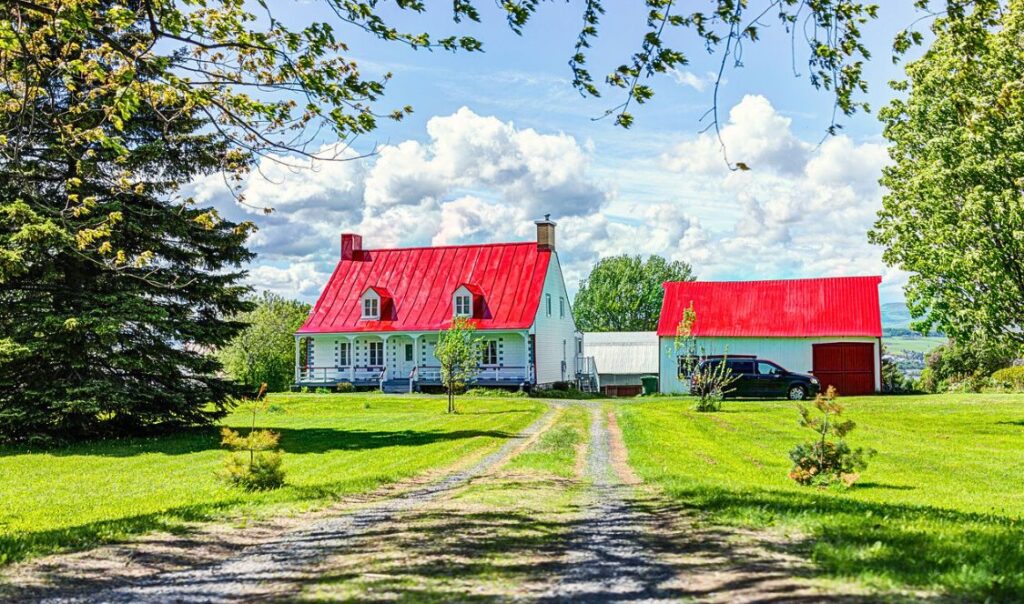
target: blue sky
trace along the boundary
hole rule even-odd
[[[194,193],[232,218],[251,218],[261,229],[251,243],[260,256],[250,268],[252,286],[312,301],[332,269],[338,253],[338,233],[360,232],[367,247],[519,240],[532,238],[533,220],[548,212],[559,222],[559,251],[571,291],[598,258],[617,253],[658,254],[692,263],[699,278],[733,280],[856,274],[883,274],[883,300],[898,300],[905,275],[882,264],[881,251],[865,241],[883,192],[874,184],[885,161],[880,125],[873,113],[840,118],[844,134],[821,142],[833,111],[831,95],[811,88],[805,68],[806,50],[798,45],[793,58],[789,37],[774,22],[762,30],[762,41],[744,48],[742,68],[727,68],[719,103],[730,158],[752,165],[749,173],[729,173],[700,119],[711,105],[711,74],[718,69],[719,55],[709,55],[685,29],[671,33],[673,45],[687,53],[690,64],[653,80],[656,98],[633,111],[637,123],[628,131],[595,117],[623,99],[617,90],[603,88],[604,98],[584,99],[571,87],[567,63],[580,22],[580,3],[545,3],[521,37],[511,32],[492,3],[483,2],[484,24],[452,24],[446,7],[424,16],[396,13],[396,24],[411,30],[474,35],[484,42],[484,53],[430,52],[382,42],[340,24],[337,30],[366,75],[394,73],[380,110],[411,104],[415,112],[403,122],[384,121],[376,132],[352,143],[354,152],[378,151],[372,158],[345,162],[319,162],[310,169],[290,169],[268,162],[247,182],[247,200],[276,208],[269,218],[234,204],[217,177],[195,183]],[[627,58],[643,35],[644,13],[621,2],[609,5],[588,63],[597,81]],[[882,7],[880,19],[865,28],[875,58],[865,70],[871,88],[865,97],[876,110],[890,98],[886,82],[902,74],[889,58],[892,35],[917,17],[908,2]],[[296,25],[312,20],[331,20],[318,3],[272,2],[271,7]],[[319,142],[329,148],[338,142],[326,137]]]

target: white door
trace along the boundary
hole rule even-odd
[[[412,341],[407,341],[403,339],[397,342],[394,352],[394,372],[391,378],[407,378],[415,366],[414,345]]]

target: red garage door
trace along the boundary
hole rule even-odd
[[[821,387],[823,391],[830,385],[835,387],[840,395],[860,395],[873,393],[875,388],[875,370],[874,347],[873,343],[829,343],[829,344],[813,344],[813,373],[821,382]]]

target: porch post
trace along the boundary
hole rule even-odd
[[[348,366],[350,381],[354,386],[355,378],[355,336],[345,336],[348,343]]]
[[[295,352],[294,375],[294,383],[297,384],[300,379],[300,348],[301,336],[295,334]]]
[[[523,332],[520,334],[524,339],[524,381],[529,382],[530,378],[531,367],[530,363],[529,336],[529,332]]]

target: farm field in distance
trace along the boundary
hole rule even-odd
[[[895,336],[893,337],[883,337],[883,344],[888,352],[896,354],[907,352],[926,353],[939,346],[947,342],[947,338],[940,336]]]
[[[700,514],[704,522],[778,532],[778,547],[810,559],[817,575],[838,580],[854,580],[872,589],[935,593],[969,601],[1013,601],[1024,591],[1024,490],[1020,489],[1024,454],[1024,395],[949,394],[924,396],[845,398],[846,416],[858,424],[847,439],[851,446],[873,447],[877,452],[853,489],[832,491],[801,487],[786,477],[791,465],[787,454],[797,443],[813,439],[810,430],[799,427],[796,404],[784,401],[726,401],[722,412],[702,414],[691,411],[689,401],[668,399],[617,406],[632,467],[648,482],[659,487],[676,502]]]
[[[0,556],[0,565],[68,548],[83,548],[156,530],[173,530],[186,522],[241,516],[288,512],[320,505],[342,495],[361,492],[433,469],[447,467],[469,456],[491,451],[541,415],[545,405],[530,399],[462,399],[458,415],[446,415],[444,398],[374,395],[272,394],[268,411],[258,415],[256,425],[280,432],[287,486],[277,491],[249,494],[228,486],[216,476],[226,456],[216,427],[161,437],[94,442],[36,453],[20,449],[0,449]],[[241,408],[223,422],[236,429],[249,427],[252,414]]]

